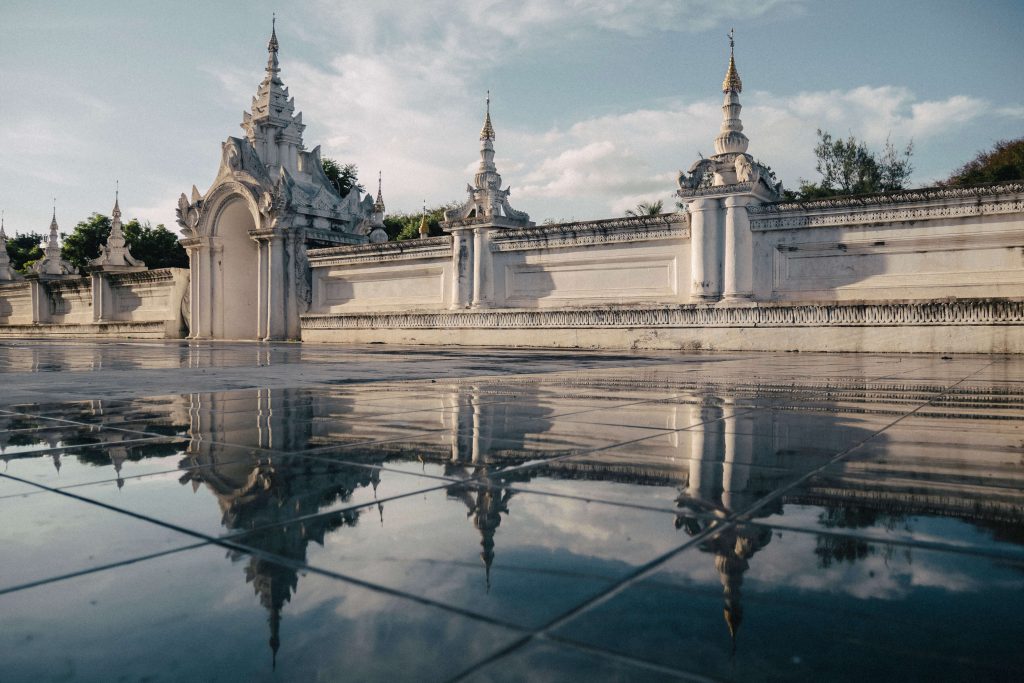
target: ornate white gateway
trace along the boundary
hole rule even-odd
[[[178,221],[190,259],[190,338],[245,339],[265,340],[299,338],[299,316],[307,310],[310,299],[309,267],[306,258],[306,247],[367,243],[374,209],[373,199],[353,189],[342,197],[323,172],[319,147],[306,152],[301,135],[305,127],[279,75],[278,42],[275,28],[269,41],[266,74],[252,102],[251,111],[243,113],[244,138],[230,137],[222,144],[221,164],[216,179],[204,195],[194,185],[190,197],[182,194],[178,201]]]

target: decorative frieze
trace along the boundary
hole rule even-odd
[[[607,307],[582,309],[450,311],[411,313],[362,313],[305,315],[302,320],[303,328],[316,329],[533,328],[639,328],[877,326],[978,325],[1020,324],[1024,321],[1024,299],[964,299],[966,300],[824,304],[778,304],[735,307],[696,305],[673,307]]]
[[[685,215],[672,213],[653,216],[643,216],[558,224],[496,232],[491,238],[490,251],[501,252],[597,245],[603,244],[689,238],[689,229]]]
[[[449,235],[438,237],[394,242],[376,243],[308,250],[307,255],[311,267],[318,268],[365,263],[374,263],[431,258],[450,258],[452,237]]]
[[[985,215],[1024,213],[1024,183],[1006,183],[1006,184],[975,187],[929,188],[858,197],[837,197],[806,202],[781,202],[748,207],[752,229],[756,231],[781,230],[799,228],[896,223],[914,221],[971,217]]]

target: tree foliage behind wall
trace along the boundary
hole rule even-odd
[[[27,273],[31,265],[43,257],[42,245],[44,238],[43,234],[33,233],[17,234],[7,239],[6,248],[11,263],[11,267],[23,274]]]
[[[345,197],[352,189],[356,189],[361,192],[365,192],[365,188],[358,180],[358,169],[357,165],[353,163],[345,164],[340,164],[332,158],[325,157],[321,159],[322,167],[325,174],[341,197]]]
[[[161,224],[153,228],[148,222],[140,223],[136,218],[122,225],[127,247],[133,256],[143,261],[148,269],[154,269],[170,267],[189,267],[188,255],[178,241],[177,236]],[[78,223],[72,232],[62,236],[62,257],[76,267],[80,273],[85,273],[90,260],[100,256],[100,248],[105,242],[111,230],[111,218],[95,212],[87,219]]]
[[[835,138],[828,132],[817,129],[818,143],[814,150],[817,160],[816,169],[821,177],[817,184],[801,179],[799,191],[787,193],[787,199],[806,200],[842,195],[864,194],[896,191],[904,188],[913,170],[911,159],[913,152],[913,141],[899,152],[888,139],[880,153],[870,150],[865,142],[858,140],[852,135],[845,139]]]
[[[996,142],[992,150],[979,153],[976,157],[959,168],[942,185],[966,185],[992,183],[1020,180],[1024,180],[1024,137],[1014,140],[1003,140]]]
[[[400,241],[419,238],[419,228],[424,212],[415,213],[399,213],[389,214],[384,221],[386,231],[390,240]],[[444,233],[440,226],[445,211],[458,205],[458,201],[436,206],[426,210],[429,233],[431,237],[444,235]]]

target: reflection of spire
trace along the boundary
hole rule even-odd
[[[502,491],[485,484],[485,487],[478,491],[474,513],[474,525],[480,532],[482,549],[480,556],[485,568],[485,578],[486,588],[489,593],[490,587],[490,572],[494,558],[495,537],[496,531],[501,522],[501,512],[508,513],[507,503],[512,494],[511,490]]]
[[[715,553],[715,567],[718,572],[723,589],[724,604],[723,615],[732,643],[733,652],[735,653],[737,634],[743,619],[742,595],[741,591],[744,573],[749,569],[749,559],[771,540],[771,531],[766,527],[742,524],[728,527],[701,546],[701,550]]]
[[[281,612],[280,608],[276,608],[271,610],[268,620],[270,627],[271,636],[269,642],[272,652],[272,670],[276,670],[276,658],[280,645],[280,634]]]

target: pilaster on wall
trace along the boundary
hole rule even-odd
[[[31,304],[32,315],[31,319],[33,324],[45,323],[50,322],[51,318],[49,300],[49,295],[43,281],[36,279],[30,280]]]
[[[489,308],[493,300],[493,261],[490,250],[490,227],[474,227],[473,232],[473,259],[472,308]]]
[[[286,262],[283,236],[275,235],[266,240],[266,249],[268,265],[267,280],[259,282],[259,290],[264,293],[267,307],[266,314],[266,328],[259,330],[258,336],[266,341],[286,339],[285,283],[286,275],[285,266]]]
[[[691,298],[697,301],[717,301],[722,297],[722,268],[723,256],[721,222],[721,204],[719,200],[711,198],[699,198],[689,202],[688,206],[691,218]]]
[[[757,200],[749,195],[732,195],[724,198],[725,216],[724,255],[723,272],[723,292],[725,300],[749,300],[753,298],[752,255],[752,235],[747,206]]]
[[[475,265],[474,239],[471,234],[471,230],[466,228],[458,228],[451,231],[453,239],[452,244],[452,288],[450,308],[454,310],[470,307],[473,297],[473,288]]]
[[[190,266],[189,319],[188,323],[190,339],[212,338],[214,334],[214,322],[212,317],[213,278],[218,255],[222,248],[217,237],[193,237],[180,241],[188,253]]]
[[[110,320],[113,312],[111,309],[110,296],[110,288],[106,276],[101,272],[97,271],[90,274],[91,285],[92,315],[94,322],[104,322]]]

